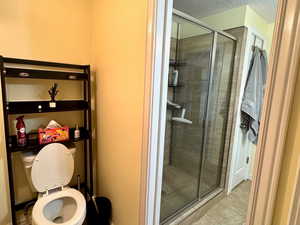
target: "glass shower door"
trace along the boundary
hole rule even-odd
[[[207,110],[210,78],[210,74],[213,40],[213,33],[195,24],[174,16],[173,31],[172,30],[170,69],[169,77],[168,98],[168,105],[166,126],[164,159],[163,180],[161,206],[161,221],[163,221],[199,199],[200,175],[200,171],[202,160],[204,140],[206,114]]]
[[[227,132],[228,126],[228,119],[231,93],[232,77],[235,47],[235,42],[231,39],[220,34],[215,35],[215,43],[213,53],[213,63],[211,79],[209,91],[207,112],[206,117],[206,123],[204,139],[204,149],[202,157],[202,163],[200,181],[200,198],[202,198],[217,188],[224,186],[226,169],[226,162],[223,162],[226,141],[228,144],[230,136],[226,135],[231,132]]]

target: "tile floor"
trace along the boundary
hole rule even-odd
[[[26,214],[24,210],[19,210],[16,212],[17,224],[20,225],[29,225],[33,224],[31,222],[32,208],[34,207],[29,207],[27,214]]]
[[[169,165],[164,165],[164,175],[162,188],[161,211],[161,218],[162,220],[174,214],[176,211],[181,209],[191,203],[197,200],[198,196],[198,176],[185,170],[181,167],[177,167]],[[204,193],[207,190],[212,186],[211,181],[207,178],[210,176],[206,176],[203,180],[200,185],[200,193]],[[210,173],[211,177],[214,177],[212,172]]]
[[[251,182],[247,181],[242,183],[229,195],[224,198],[214,206],[202,217],[196,222],[192,223],[192,225],[241,225],[245,224],[247,211]]]

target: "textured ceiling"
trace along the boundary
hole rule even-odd
[[[265,18],[268,22],[272,22],[275,20],[276,12],[277,0],[174,0],[174,8],[187,13],[195,17],[199,18],[204,17],[218,13],[234,8],[239,7],[245,5],[249,5],[260,15]]]

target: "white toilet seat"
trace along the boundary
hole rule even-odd
[[[42,197],[38,199],[33,208],[32,215],[32,220],[34,225],[57,225],[57,223],[55,223],[47,219],[44,214],[44,209],[47,205],[50,202],[60,198],[69,197],[73,199],[76,203],[77,207],[73,217],[64,223],[58,223],[61,225],[81,225],[83,222],[85,218],[86,212],[86,204],[84,196],[77,190],[72,188],[64,188],[62,191],[58,191],[54,193]]]

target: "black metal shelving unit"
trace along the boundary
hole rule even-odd
[[[28,139],[26,146],[22,147],[17,146],[16,141],[16,136],[10,136],[9,131],[9,115],[18,114],[26,114],[45,113],[71,111],[83,111],[84,126],[80,128],[81,137],[79,139],[75,139],[72,135],[72,127],[70,130],[70,140],[61,143],[67,144],[83,141],[84,143],[84,162],[85,183],[83,184],[85,195],[93,196],[93,187],[92,154],[92,135],[91,90],[90,67],[89,65],[80,65],[41,61],[10,58],[0,56],[0,67],[2,92],[3,110],[5,133],[8,171],[9,177],[10,197],[11,203],[12,219],[13,225],[17,225],[16,216],[16,210],[24,207],[25,203],[17,204],[15,203],[12,160],[12,153],[15,152],[35,151],[37,152],[46,145],[39,145],[38,140],[36,139]],[[63,101],[57,101],[54,109],[49,107],[49,101],[9,101],[6,90],[7,84],[6,78],[31,79],[65,80],[78,80],[79,82],[83,82],[83,100]],[[80,72],[70,72],[60,71],[63,69],[73,69]],[[41,69],[38,67],[45,67],[48,69]],[[28,134],[33,136],[36,134]]]

